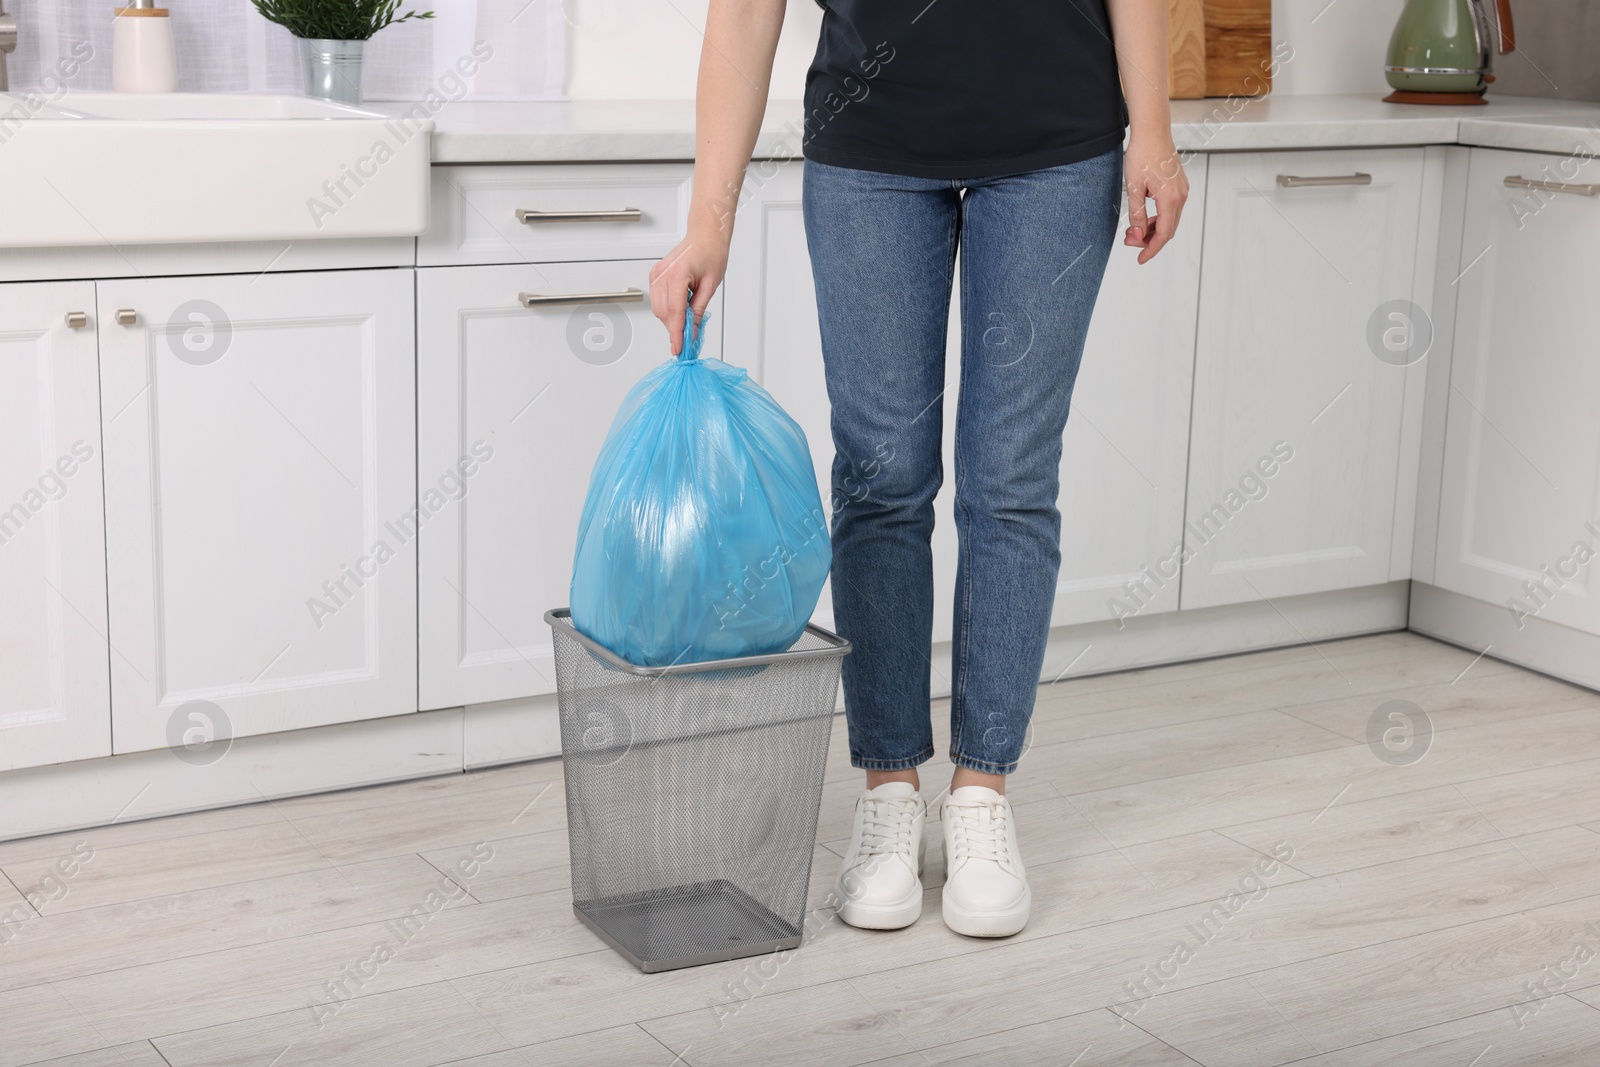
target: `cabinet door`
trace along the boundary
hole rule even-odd
[[[1136,251],[1122,245],[1119,230],[1096,304],[1066,428],[1061,469],[1062,562],[1052,623],[1068,625],[1178,609],[1179,604],[1178,555],[1181,546],[1204,211],[1190,210],[1177,237],[1153,261],[1139,266]],[[1193,206],[1204,205],[1208,160],[1200,154],[1186,164]]]
[[[1066,432],[1062,468],[1063,558],[1053,622],[1060,625],[1108,618],[1108,600],[1175,549],[1181,533],[1200,246],[1200,212],[1192,212],[1186,235],[1154,262],[1139,268],[1126,250],[1114,249],[1094,318]],[[741,209],[726,281],[729,359],[748,361],[754,373],[806,430],[820,486],[828,487],[833,454],[814,291],[801,210],[801,166],[755,165],[747,182],[751,200]],[[948,477],[934,505],[935,640],[950,639],[957,550],[953,521],[953,481]],[[944,443],[948,469],[953,441],[960,353],[959,300],[953,296],[947,344]],[[1143,610],[1176,610],[1178,585],[1174,575],[1162,590],[1154,587]],[[1205,158],[1189,167],[1197,201],[1205,194]],[[831,602],[826,588],[816,616],[824,625],[832,625]]]
[[[1595,356],[1595,282],[1600,276],[1600,198],[1505,184],[1508,177],[1571,185],[1600,185],[1600,161],[1474,148],[1471,155],[1462,261],[1470,264],[1460,280],[1448,414],[1435,581],[1445,588],[1508,608],[1507,623],[1517,622],[1519,612],[1600,635],[1600,563],[1587,561],[1600,550],[1600,365]]]
[[[1368,339],[1369,326],[1389,302],[1411,300],[1424,160],[1421,148],[1215,156],[1210,164],[1184,547],[1191,557],[1183,571],[1181,607],[1193,608],[1381,583],[1390,580],[1405,379],[1404,359],[1380,359]],[[1345,183],[1284,185],[1280,179],[1299,177]]]
[[[93,282],[0,285],[0,771],[111,754],[100,438]],[[67,315],[76,311],[86,316],[81,327],[68,326]]]
[[[414,468],[414,334],[412,270],[118,280],[99,285],[115,751],[161,748],[189,736],[251,735],[415,711],[415,532],[429,516],[417,507]]]
[[[418,493],[425,499],[432,490],[450,501],[419,537],[420,693],[424,710],[555,692],[552,640],[543,612],[568,603],[577,527],[594,462],[623,397],[637,380],[669,356],[666,335],[644,301],[523,307],[518,294],[589,294],[648,289],[650,261],[430,268],[418,271],[419,404]],[[709,320],[705,354],[720,353],[720,313]]]

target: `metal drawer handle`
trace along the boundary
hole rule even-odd
[[[1578,184],[1529,179],[1521,176],[1509,176],[1504,179],[1504,185],[1508,187],[1533,189],[1593,197],[1600,194],[1600,184]]]
[[[643,218],[641,209],[633,208],[624,208],[612,210],[571,211],[542,211],[526,209],[517,209],[516,215],[518,222],[526,224],[549,222],[624,222],[639,221]]]
[[[72,329],[82,329],[86,327],[88,323],[88,318],[86,313],[81,311],[66,312],[65,318],[65,322],[68,327]]]
[[[136,324],[138,320],[136,309],[124,308],[116,311],[115,316],[115,320],[118,325],[125,326],[132,326]]]
[[[1276,179],[1279,186],[1287,188],[1321,186],[1368,185],[1372,184],[1372,176],[1367,173],[1358,172],[1350,175],[1318,176],[1299,176],[1279,174]]]
[[[578,294],[545,294],[519,293],[519,300],[526,309],[541,306],[642,302],[645,298],[645,292],[635,287],[615,292]]]

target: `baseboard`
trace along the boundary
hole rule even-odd
[[[555,697],[542,696],[235,739],[221,759],[202,765],[184,761],[165,749],[0,773],[0,841],[340,789],[432,776],[561,754]],[[1061,627],[1051,632],[1042,682],[1405,628],[1409,583],[1401,581],[1373,587],[1157,615]],[[951,651],[946,641],[935,647],[932,666],[934,694],[949,695]]]
[[[1593,689],[1600,690],[1600,637],[1537,617],[1519,619],[1506,605],[1488,603],[1422,582],[1412,582],[1410,628],[1418,632],[1502,660]]]
[[[1041,683],[1312,642],[1407,629],[1408,582],[1403,580],[1374,586],[1145,616],[1134,616],[1119,622],[1111,619],[1053,629],[1049,638]],[[951,673],[950,643],[936,644],[933,659],[933,695],[948,696]]]

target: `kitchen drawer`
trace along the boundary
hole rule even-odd
[[[419,240],[418,265],[430,266],[658,258],[672,249],[686,228],[692,176],[691,164],[524,165],[435,166],[432,177],[432,226]],[[638,219],[616,220],[560,219],[523,221],[518,212],[607,212],[637,210]]]

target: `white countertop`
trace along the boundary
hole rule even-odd
[[[1600,152],[1600,105],[1533,98],[1492,97],[1485,107],[1393,105],[1367,95],[1281,96],[1232,102],[1220,98],[1173,102],[1175,140],[1184,151],[1228,151],[1457,143],[1557,153]],[[552,103],[447,102],[435,115],[434,163],[461,163],[686,160],[694,158],[694,104],[689,100],[579,101]],[[755,151],[756,158],[780,158],[799,154],[802,107],[798,100],[774,100],[769,106]],[[417,105],[377,104],[374,109],[398,114]]]

